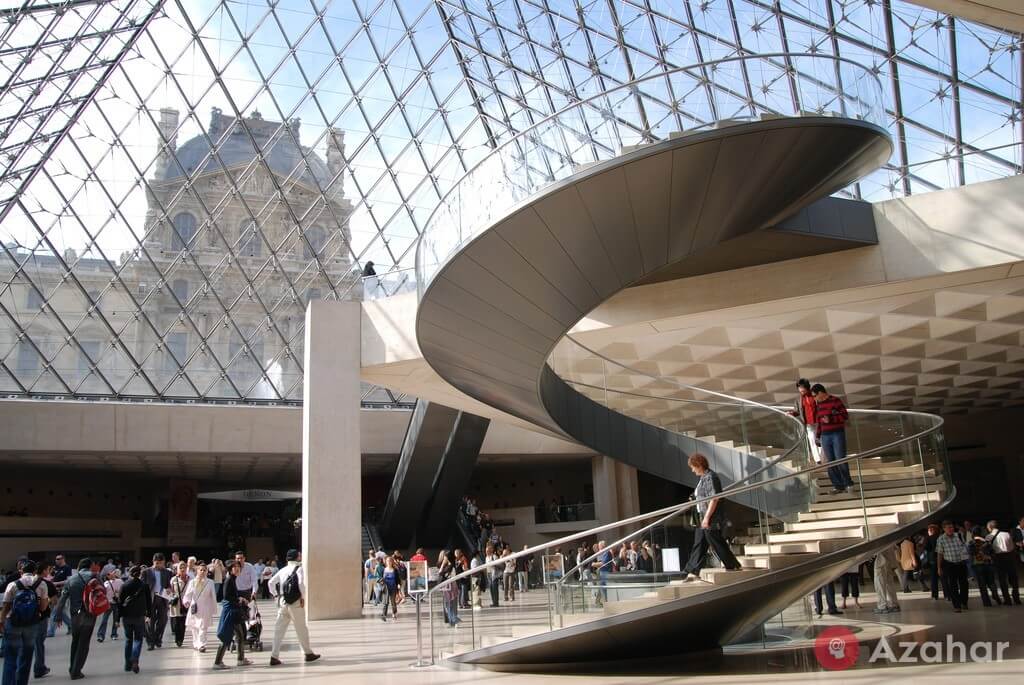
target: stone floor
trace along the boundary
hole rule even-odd
[[[870,592],[861,597],[864,610],[851,609],[843,616],[815,620],[815,628],[844,624],[859,634],[880,633],[910,635],[913,640],[946,640],[947,634],[966,643],[976,640],[1011,642],[1004,662],[913,665],[868,665],[862,662],[843,672],[824,672],[816,661],[811,643],[796,648],[780,649],[647,665],[642,672],[595,668],[582,682],[663,684],[687,679],[692,682],[739,683],[789,682],[798,671],[802,682],[886,683],[899,678],[931,685],[975,683],[984,678],[1010,676],[1006,683],[1024,683],[1024,606],[983,608],[979,598],[973,595],[971,611],[955,615],[945,601],[933,601],[923,592],[900,595],[903,611],[879,621],[872,612],[874,597]],[[263,602],[265,651],[252,654],[255,665],[218,672],[212,671],[213,653],[200,654],[188,648],[175,648],[169,635],[162,650],[143,651],[140,675],[122,672],[123,641],[93,642],[86,669],[87,683],[177,683],[200,676],[203,683],[287,683],[300,679],[305,683],[405,683],[412,679],[420,684],[488,681],[510,685],[567,681],[574,678],[572,674],[548,675],[501,673],[472,668],[455,670],[442,666],[412,669],[417,654],[415,613],[409,603],[400,607],[399,621],[382,623],[377,612],[368,606],[362,619],[318,622],[310,626],[314,649],[324,656],[320,661],[305,665],[291,629],[286,639],[280,667],[267,666],[274,619],[269,602]],[[476,613],[473,629],[484,633],[510,630],[535,621],[545,596],[532,591],[509,605]],[[53,671],[46,681],[66,681],[69,640],[63,635],[47,640],[48,662]],[[447,636],[456,631],[437,625],[435,637]]]

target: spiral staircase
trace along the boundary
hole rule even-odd
[[[655,475],[693,486],[686,457],[705,453],[726,487],[721,496],[744,506],[756,523],[739,539],[741,570],[704,569],[699,582],[667,581],[647,584],[627,598],[588,603],[586,597],[602,594],[602,580],[584,578],[569,564],[548,579],[546,604],[513,625],[471,612],[459,629],[445,629],[441,609],[448,580],[428,592],[431,663],[440,659],[498,667],[565,664],[661,656],[718,648],[751,633],[794,601],[940,514],[953,497],[939,417],[911,412],[851,411],[847,461],[856,486],[841,494],[829,493],[827,467],[813,462],[803,426],[781,410],[662,377],[650,364],[622,362],[578,342],[570,333],[577,322],[614,294],[631,286],[872,244],[873,226],[864,226],[864,204],[828,197],[883,164],[893,148],[881,121],[881,88],[870,70],[829,56],[827,65],[841,75],[838,88],[792,73],[792,110],[750,100],[741,112],[726,112],[711,94],[700,126],[686,127],[678,115],[659,130],[627,131],[623,125],[649,97],[663,106],[661,82],[691,96],[713,65],[771,78],[789,55],[761,55],[701,64],[649,77],[568,107],[501,145],[460,181],[429,221],[416,253],[420,296],[416,335],[425,359],[442,378],[473,398]],[[555,549],[604,536],[631,540],[694,509],[689,502],[572,535],[514,555],[554,556]]]

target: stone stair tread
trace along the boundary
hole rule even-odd
[[[897,494],[874,497],[870,498],[869,509],[873,506],[882,506],[904,504],[908,504],[912,502],[939,501],[940,497],[939,493],[933,491],[926,494]],[[819,501],[810,505],[809,510],[813,512],[840,509],[850,509],[852,505],[859,502],[859,497],[856,501],[848,498],[839,500]]]
[[[736,570],[730,570],[722,568],[706,568],[701,571],[700,575],[702,579],[716,585],[728,584],[756,577],[768,572],[764,569],[752,568],[743,568]]]
[[[824,540],[747,545],[744,549],[744,555],[751,556],[762,556],[780,554],[815,553],[820,554],[831,552],[849,546],[851,541],[844,539],[837,540]],[[771,549],[769,553],[769,544]]]
[[[863,515],[863,511],[860,507],[836,508],[817,511],[802,512],[798,513],[798,522],[831,520],[835,518],[849,518]],[[868,514],[872,515],[897,512],[920,513],[925,511],[925,503],[921,501],[879,506],[872,505],[867,507]]]
[[[770,556],[762,556],[740,555],[737,558],[744,568],[759,568],[769,570],[776,570],[803,563],[819,556],[813,553],[797,553],[795,554],[774,554]]]
[[[768,543],[801,542],[819,540],[826,540],[860,538],[864,537],[864,526],[860,526],[844,527],[824,530],[820,530],[785,533],[776,533],[768,535]]]
[[[861,525],[866,524],[863,514],[846,518],[841,518],[806,521],[785,524],[785,532],[803,532]],[[867,525],[890,524],[897,525],[910,518],[899,515],[901,512],[894,512],[867,516]]]

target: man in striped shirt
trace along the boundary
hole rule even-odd
[[[829,394],[823,384],[816,384],[811,388],[816,404],[815,422],[817,438],[821,446],[825,461],[831,462],[846,459],[846,442],[845,425],[848,419],[848,412],[842,400]],[[850,473],[849,464],[845,463],[838,466],[830,467],[828,473],[833,486],[833,494],[842,493],[854,485]]]
[[[936,550],[938,561],[938,573],[943,582],[947,587],[956,613],[960,613],[962,609],[967,610],[968,589],[967,570],[966,564],[968,557],[968,551],[964,542],[956,533],[955,527],[952,521],[946,520],[943,524],[944,534],[940,536],[936,543]]]

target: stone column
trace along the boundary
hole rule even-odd
[[[595,516],[600,523],[605,524],[640,514],[637,475],[636,468],[603,455],[595,455],[592,459],[592,474],[595,508]],[[638,524],[626,528],[607,531],[603,536],[609,543],[616,538],[624,536],[642,525]]]
[[[304,377],[302,547],[307,589],[307,615],[310,620],[360,617],[362,608],[361,583],[361,464],[360,441],[360,304],[356,302],[311,301],[306,312]]]

